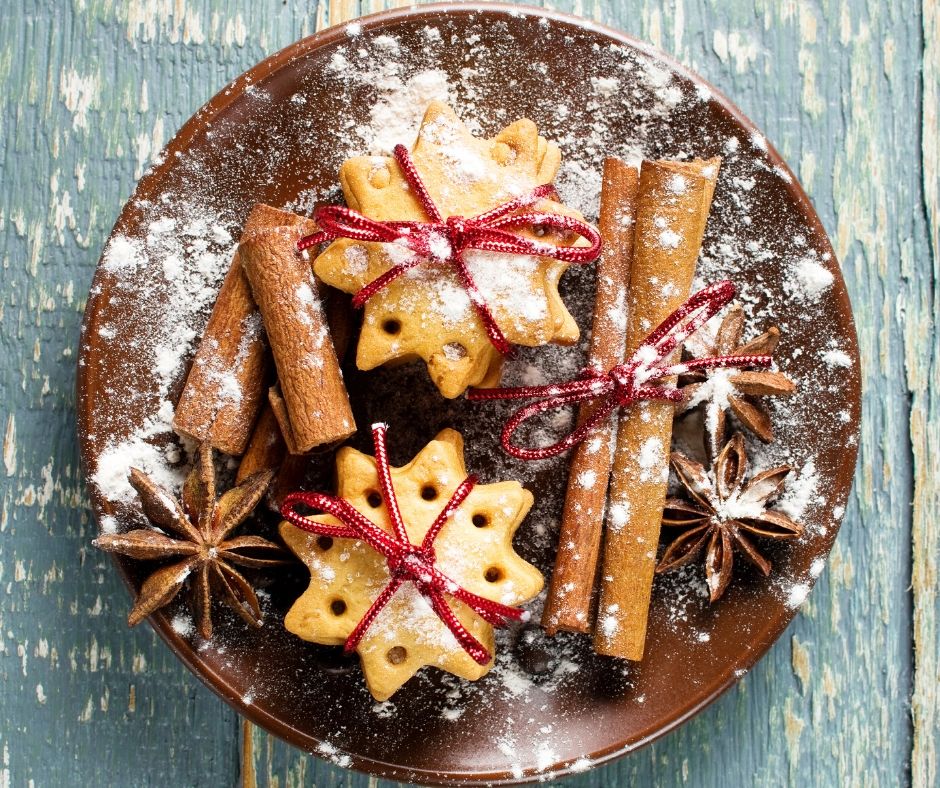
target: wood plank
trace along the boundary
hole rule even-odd
[[[940,306],[940,3],[926,2],[923,9],[923,42],[921,132],[922,188],[928,245],[919,261],[912,261],[906,273],[912,280],[907,318],[906,347],[907,384],[911,394],[910,430],[914,469],[912,553],[912,582],[914,598],[914,685],[911,703],[914,729],[911,775],[913,785],[937,785],[940,756],[940,634],[938,627],[940,604],[937,593],[940,546],[940,455],[935,451],[940,439],[940,348],[937,338],[937,317]]]
[[[760,125],[798,172],[834,239],[856,309],[864,361],[865,419],[856,487],[836,549],[807,606],[767,658],[715,705],[667,739],[617,764],[566,782],[570,786],[646,785],[933,784],[937,781],[938,556],[938,352],[934,333],[940,262],[937,127],[939,72],[937,2],[710,0],[564,0],[551,5],[588,14],[663,47],[711,79]],[[312,31],[329,3],[192,0],[80,0],[52,5],[45,0],[21,0],[0,9],[0,129],[5,143],[0,182],[0,254],[4,283],[0,316],[0,426],[5,430],[0,490],[0,785],[230,785],[253,774],[259,785],[383,785],[306,755],[255,729],[240,742],[237,716],[186,671],[148,629],[124,629],[128,598],[107,561],[88,547],[95,528],[85,504],[74,437],[74,366],[79,324],[91,272],[110,226],[148,161],[183,121],[220,86],[267,54]],[[340,13],[354,13],[360,5],[333,0]]]

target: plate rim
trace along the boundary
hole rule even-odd
[[[711,93],[710,99],[745,132],[764,134],[720,89],[667,53],[616,28],[577,15],[537,7],[476,0],[464,3],[444,2],[386,10],[342,22],[302,38],[273,53],[231,80],[197,110],[164,146],[156,163],[140,178],[121,210],[101,252],[127,221],[141,195],[150,191],[172,165],[173,158],[166,153],[184,148],[224,110],[242,98],[246,85],[261,85],[295,59],[348,36],[347,27],[354,23],[364,32],[380,28],[392,32],[399,23],[443,16],[472,16],[479,15],[541,18],[598,34],[664,64],[688,82],[706,87]],[[758,662],[781,637],[799,609],[789,610],[751,638],[751,645],[725,673],[709,684],[706,692],[684,706],[663,725],[648,726],[634,742],[605,747],[585,755],[594,770],[646,746],[677,729],[714,702]],[[161,610],[146,620],[181,662],[207,687],[252,723],[317,758],[320,741],[252,704],[245,703],[226,680],[198,657],[198,652],[173,630],[165,613]],[[855,436],[859,436],[861,423],[861,374],[857,329],[847,288],[830,240],[817,213],[797,177],[768,139],[765,153],[770,162],[788,176],[784,185],[806,220],[814,239],[826,247],[838,285],[833,294],[851,345],[846,349],[853,362],[848,372],[847,400],[856,407]],[[386,779],[416,781],[426,785],[519,785],[547,779],[560,779],[577,773],[570,758],[558,762],[541,771],[529,770],[519,777],[506,770],[490,771],[437,772],[395,764],[349,752],[349,768]],[[90,412],[86,342],[98,309],[97,296],[89,296],[81,326],[76,382],[77,429],[82,472],[97,525],[107,502],[94,486],[89,471],[93,458],[86,436]],[[851,494],[858,455],[858,439],[848,449],[843,468],[850,480],[845,497]],[[126,586],[133,595],[135,587],[119,558],[110,556]],[[834,528],[833,543],[841,527],[842,517],[830,516]],[[100,256],[90,288],[95,286],[102,266]]]

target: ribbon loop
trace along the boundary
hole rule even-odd
[[[592,430],[618,409],[643,400],[680,401],[683,395],[677,388],[663,384],[649,385],[694,369],[768,367],[773,363],[770,355],[725,356],[696,359],[683,363],[669,364],[670,355],[735,297],[736,289],[732,282],[724,280],[695,293],[651,332],[629,359],[605,372],[590,367],[577,379],[555,384],[497,389],[472,389],[466,396],[473,401],[532,399],[538,400],[522,407],[507,420],[501,435],[501,443],[505,451],[519,460],[539,460],[556,456],[583,441]],[[512,437],[522,424],[542,413],[569,405],[593,401],[595,406],[590,416],[567,435],[549,446],[533,448],[513,444]]]
[[[347,653],[354,651],[369,628],[403,583],[412,582],[421,594],[427,599],[438,616],[473,659],[483,666],[489,662],[490,654],[482,644],[465,628],[444,597],[445,593],[464,603],[493,626],[504,626],[513,621],[528,620],[526,612],[468,592],[440,571],[436,564],[434,541],[447,521],[466,498],[476,483],[474,477],[468,476],[457,488],[428,530],[419,546],[411,543],[400,510],[392,482],[386,442],[386,425],[374,424],[372,428],[377,473],[384,500],[392,525],[392,535],[365,517],[346,500],[320,493],[294,492],[285,498],[281,511],[286,520],[305,531],[319,535],[362,540],[386,558],[390,576],[388,583],[346,640],[344,648]],[[337,526],[311,521],[296,511],[300,504],[328,513],[340,521],[342,525]]]
[[[544,212],[516,213],[544,199],[558,196],[552,184],[542,185],[474,217],[451,216],[444,218],[431,196],[406,148],[402,144],[394,147],[394,155],[412,191],[420,203],[430,221],[375,221],[348,207],[330,206],[318,208],[313,216],[321,230],[300,240],[297,249],[305,250],[321,243],[342,237],[365,242],[400,243],[418,256],[413,260],[397,264],[359,290],[353,297],[353,305],[360,308],[374,295],[415,265],[427,262],[452,265],[494,347],[502,354],[510,353],[511,346],[499,327],[491,310],[476,285],[463,257],[464,251],[472,249],[502,253],[547,257],[571,264],[585,264],[595,261],[600,254],[601,236],[594,227],[574,217]],[[548,230],[575,235],[589,243],[585,246],[563,246],[519,236],[508,230],[529,229],[543,234]]]

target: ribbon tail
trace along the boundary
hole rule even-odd
[[[518,428],[525,422],[537,415],[564,405],[583,401],[588,398],[581,392],[563,395],[527,405],[515,412],[505,424],[501,436],[501,443],[505,451],[515,458],[525,460],[538,460],[550,458],[563,453],[582,441],[595,426],[610,415],[616,406],[616,401],[610,392],[601,400],[593,414],[562,439],[548,446],[536,448],[529,448],[517,445],[512,442],[512,437]]]
[[[404,581],[401,577],[393,576],[348,637],[344,645],[344,652],[348,654],[354,652],[369,628],[374,622],[378,615],[391,600]]]
[[[461,587],[450,593],[452,596],[465,604],[486,621],[496,627],[504,627],[512,622],[527,621],[530,616],[529,612],[520,608],[512,607],[481,596]]]
[[[412,268],[424,262],[420,257],[416,257],[412,260],[404,263],[397,264],[367,284],[354,294],[352,301],[352,305],[356,308],[362,308],[371,297]]]
[[[305,236],[300,239],[297,244],[297,250],[302,252],[310,248],[325,242],[334,240],[335,236],[328,232],[321,230]]]
[[[448,604],[441,591],[434,588],[423,588],[422,590],[435,612],[452,633],[460,645],[471,657],[474,661],[481,665],[485,665],[490,662],[491,656],[489,652],[462,624],[456,614]]]
[[[772,366],[773,360],[771,355],[742,355],[740,356],[728,356],[695,358],[675,365],[663,371],[662,376],[679,375],[689,371],[701,369],[749,367],[768,368]]]
[[[491,342],[498,352],[504,355],[508,355],[512,349],[511,345],[497,324],[482,295],[477,287],[461,253],[456,251],[452,259],[456,272],[468,294],[471,302],[486,331]]]

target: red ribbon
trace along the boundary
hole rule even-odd
[[[500,353],[507,354],[511,348],[474,281],[462,254],[469,249],[547,257],[569,263],[581,264],[593,262],[600,255],[601,239],[596,229],[573,217],[541,212],[513,213],[544,198],[557,196],[552,184],[543,185],[481,214],[471,217],[450,216],[445,219],[431,197],[405,147],[397,144],[394,154],[411,189],[430,221],[375,221],[348,207],[330,206],[318,208],[313,216],[321,231],[302,238],[298,244],[299,251],[341,237],[367,242],[398,243],[416,254],[414,258],[394,266],[358,291],[353,298],[353,305],[360,308],[376,293],[415,266],[429,262],[452,265],[482,322],[490,340]],[[524,238],[507,231],[528,228],[538,232],[549,230],[575,233],[589,241],[589,246],[561,246]]]
[[[579,443],[616,409],[643,400],[681,401],[683,393],[672,386],[652,385],[662,378],[684,374],[695,369],[718,368],[770,367],[773,358],[768,355],[743,355],[701,358],[674,364],[668,362],[669,355],[734,298],[737,289],[731,281],[721,281],[694,294],[649,334],[630,359],[606,372],[590,367],[577,379],[556,384],[496,389],[474,389],[468,392],[468,399],[477,401],[543,398],[520,409],[509,418],[501,434],[501,443],[507,453],[521,460],[540,460],[558,455]],[[594,400],[598,405],[589,417],[564,438],[546,447],[530,448],[513,444],[512,436],[523,423],[541,413],[567,405]]]
[[[526,621],[529,616],[527,611],[507,606],[468,591],[449,578],[436,567],[433,543],[447,521],[466,498],[476,483],[474,477],[469,476],[461,483],[428,530],[419,546],[410,542],[393,487],[386,445],[386,424],[374,424],[372,428],[377,472],[380,486],[393,529],[392,535],[364,516],[346,500],[319,493],[295,492],[286,497],[281,508],[281,515],[298,528],[321,536],[360,539],[386,558],[391,579],[347,638],[344,649],[348,653],[354,651],[369,628],[403,583],[412,582],[462,646],[477,663],[484,665],[490,661],[490,653],[463,625],[445,599],[445,593],[464,603],[491,625],[498,627],[505,626],[511,621]],[[333,515],[343,524],[336,526],[310,521],[295,511],[299,504]]]

